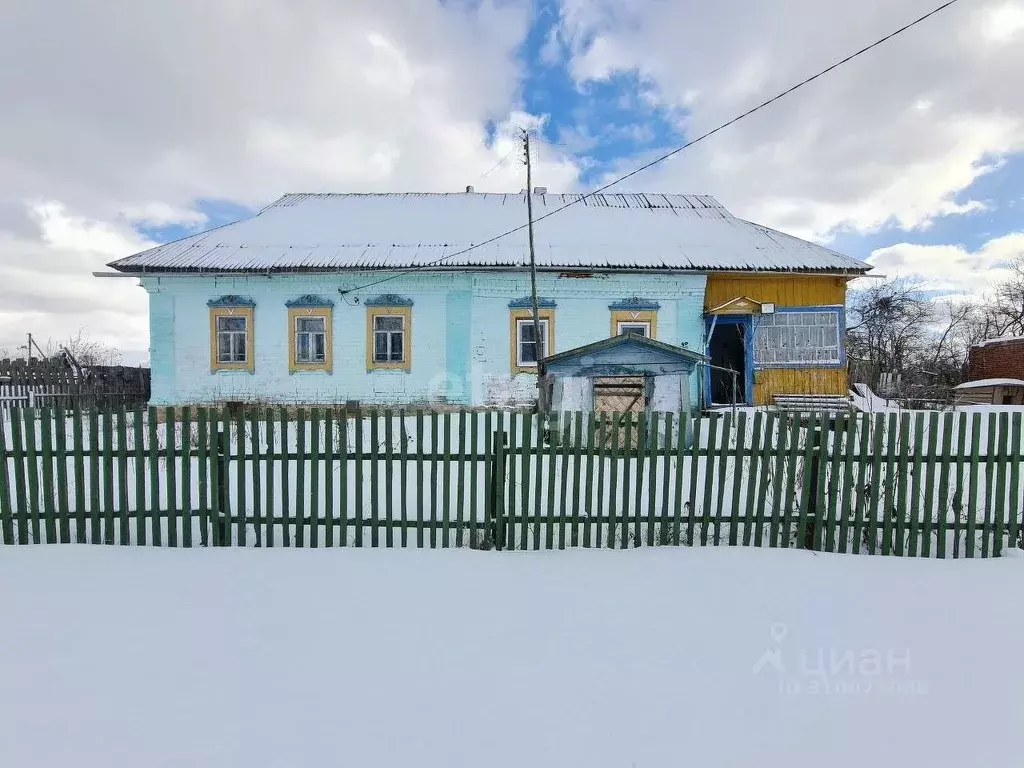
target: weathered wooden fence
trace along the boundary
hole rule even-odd
[[[184,408],[165,412],[112,410],[65,413],[47,409],[21,409],[0,423],[0,539],[1,543],[72,542],[163,545],[472,547],[510,549],[722,544],[804,548],[822,551],[944,557],[991,556],[1021,540],[1022,414],[999,412],[852,415],[835,420],[765,411],[714,414],[695,420],[637,414],[565,414],[550,422],[533,413],[389,411],[351,413],[325,409],[226,411]]]
[[[150,369],[141,367],[111,366],[86,366],[76,369],[62,359],[44,360],[2,359],[0,363],[0,412],[23,407],[46,407],[56,409],[89,408],[144,407],[150,397]]]

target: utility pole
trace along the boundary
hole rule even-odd
[[[537,284],[532,207],[532,175],[529,132],[523,128],[523,135],[527,176],[527,187],[526,192],[528,219],[528,233],[530,264],[532,311],[534,338],[537,361],[537,374],[539,378],[542,373],[540,361],[541,357],[541,338],[539,326],[540,321],[537,291]],[[543,352],[546,356],[546,348]]]

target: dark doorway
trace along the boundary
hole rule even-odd
[[[710,373],[711,389],[710,394],[712,403],[718,404],[746,403],[746,357],[744,341],[745,324],[733,322],[715,322],[709,346],[712,368]],[[727,371],[719,370],[724,368],[736,371],[735,377]]]

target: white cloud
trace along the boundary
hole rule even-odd
[[[980,294],[1011,273],[1007,266],[1014,260],[1024,256],[1024,232],[1017,232],[990,240],[975,252],[958,245],[926,245],[902,243],[875,250],[868,260],[879,271],[891,277],[921,276],[926,280],[930,289],[951,293]]]
[[[101,256],[111,260],[152,247],[155,243],[142,238],[133,230],[124,230],[106,222],[92,221],[83,217],[70,215],[61,202],[47,201],[29,205],[29,214],[39,227],[43,241],[55,249]]]
[[[145,354],[145,297],[131,282],[90,277],[107,261],[147,246],[131,225],[199,227],[207,221],[195,201],[211,197],[257,208],[288,191],[459,190],[471,184],[482,190],[518,189],[525,185],[515,154],[481,181],[480,176],[511,150],[515,126],[535,119],[518,111],[520,73],[517,52],[529,25],[530,0],[490,0],[440,3],[417,0],[179,0],[172,3],[92,2],[5,0],[0,35],[0,272],[0,349],[22,343],[24,332],[67,337],[85,325],[104,340]],[[539,183],[570,188],[577,176],[576,166],[554,150],[544,152],[537,174]],[[487,124],[500,126],[491,145]]]
[[[628,187],[718,194],[726,205],[743,215],[797,234],[826,238],[837,229],[870,232],[892,223],[907,228],[925,228],[937,217],[977,212],[978,202],[956,200],[959,193],[996,166],[991,160],[1024,149],[1024,94],[1018,85],[1024,68],[1024,45],[1016,44],[1024,17],[1024,0],[977,0],[953,7],[790,96],[628,182]],[[934,7],[934,0],[863,0],[777,0],[771,3],[734,0],[716,2],[637,0],[627,5],[609,0],[565,0],[561,32],[573,49],[572,71],[582,87],[620,71],[636,72],[689,137],[701,134]]]
[[[39,340],[63,340],[82,332],[90,338],[121,348],[126,365],[148,360],[146,297],[137,280],[127,278],[103,279],[91,277],[94,270],[103,270],[106,261],[132,253],[151,244],[137,236],[133,230],[69,215],[59,203],[42,203],[33,207],[30,214],[40,228],[39,236],[22,236],[0,231],[0,254],[18,254],[18,259],[5,260],[0,283],[0,351],[12,353],[30,331]]]
[[[992,8],[984,18],[983,27],[987,39],[998,44],[1004,44],[1010,42],[1024,31],[1024,8],[1013,2],[1006,2]]]

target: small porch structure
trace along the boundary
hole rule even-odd
[[[601,412],[632,412],[649,414],[653,411],[690,414],[691,409],[690,378],[698,364],[705,361],[705,357],[684,347],[676,346],[635,334],[617,336],[553,355],[542,360],[541,411],[551,413],[566,411]]]

